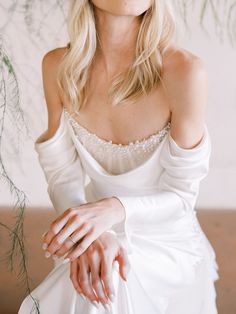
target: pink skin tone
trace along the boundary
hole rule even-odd
[[[127,254],[125,249],[121,244],[116,235],[106,231],[116,224],[124,220],[125,216],[124,208],[117,198],[112,197],[99,200],[100,201],[88,203],[72,208],[68,209],[55,220],[51,224],[50,230],[43,235],[43,249],[46,249],[45,257],[60,257],[67,253],[64,262],[70,262],[70,277],[74,286],[78,293],[84,295],[97,307],[97,302],[101,302],[107,310],[111,300],[114,301],[114,289],[112,281],[112,268],[113,262],[117,260],[119,264],[119,269],[122,279],[126,281],[130,267]],[[90,284],[88,269],[91,272],[92,284]],[[70,235],[77,244],[67,240]]]
[[[44,236],[43,240],[44,244],[43,246],[47,251],[46,258],[54,254],[58,256],[63,256],[71,250],[74,245],[73,241],[66,241],[69,236],[77,242],[81,240],[80,244],[71,252],[65,256],[65,261],[73,261],[83,253],[91,244],[95,240],[103,233],[114,225],[124,220],[125,216],[125,212],[123,207],[119,201],[115,198],[106,198],[96,202],[92,202],[80,205],[79,207],[70,208],[65,211],[55,220],[51,224],[49,231]]]

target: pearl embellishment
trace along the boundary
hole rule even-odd
[[[75,131],[75,135],[78,139],[94,157],[98,162],[104,166],[104,168],[110,168],[109,171],[114,173],[113,169],[118,167],[117,163],[119,163],[120,171],[124,172],[142,164],[153,152],[161,142],[170,129],[170,122],[162,129],[146,138],[139,140],[134,141],[127,144],[117,144],[110,141],[105,140],[97,136],[96,134],[89,131],[75,120],[66,108],[64,107],[65,115]]]

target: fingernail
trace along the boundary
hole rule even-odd
[[[98,310],[99,307],[97,301],[91,300],[91,302]]]
[[[46,258],[48,258],[52,255],[48,252],[46,252],[45,255]]]
[[[86,298],[81,292],[80,295],[84,301],[85,299],[86,301]]]
[[[41,238],[43,238],[47,232],[44,232],[41,236]]]
[[[109,304],[106,304],[102,303],[103,306],[105,310],[111,311],[110,310],[110,308]]]
[[[62,263],[65,264],[71,261],[69,260],[71,259],[67,258],[65,259],[64,259]]]
[[[130,272],[129,272],[125,274],[125,281],[126,279],[126,282],[129,277]]]
[[[44,250],[46,250],[48,246],[46,243],[43,243],[42,248]]]
[[[109,298],[113,303],[115,299],[115,298],[114,294],[110,294],[109,297]]]

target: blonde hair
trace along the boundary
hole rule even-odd
[[[175,33],[176,27],[175,21],[172,10],[166,0],[154,0],[152,6],[142,14],[142,18],[136,44],[134,61],[129,68],[116,76],[112,81],[108,93],[112,105],[114,106],[126,101],[136,101],[143,93],[147,94],[152,88],[161,82],[163,64],[162,61],[162,56],[165,50],[169,45]],[[68,31],[70,40],[69,49],[62,59],[58,69],[58,74],[57,81],[60,89],[62,89],[67,98],[69,106],[72,106],[72,111],[78,113],[87,100],[87,89],[89,77],[89,71],[97,46],[97,37],[94,10],[91,1],[87,0],[73,0],[70,5],[68,17]]]

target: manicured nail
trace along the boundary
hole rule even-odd
[[[69,260],[71,259],[67,258],[65,259],[64,259],[62,263],[65,264],[71,261]]]
[[[125,274],[125,279],[127,283],[127,280],[129,277],[130,272],[129,272]]]
[[[46,243],[43,243],[42,248],[44,250],[46,250],[48,246]]]
[[[42,239],[46,234],[48,232],[44,232],[41,236]]]
[[[80,295],[84,301],[85,299],[86,301],[86,298],[81,292]]]
[[[48,258],[52,255],[48,252],[45,252],[45,257]]]
[[[91,302],[98,310],[99,307],[97,302],[93,300],[91,300]]]
[[[109,297],[109,298],[113,303],[115,299],[115,298],[114,294],[110,294]]]
[[[110,306],[107,302],[106,304],[102,303],[103,306],[105,310],[109,311],[110,313]]]

